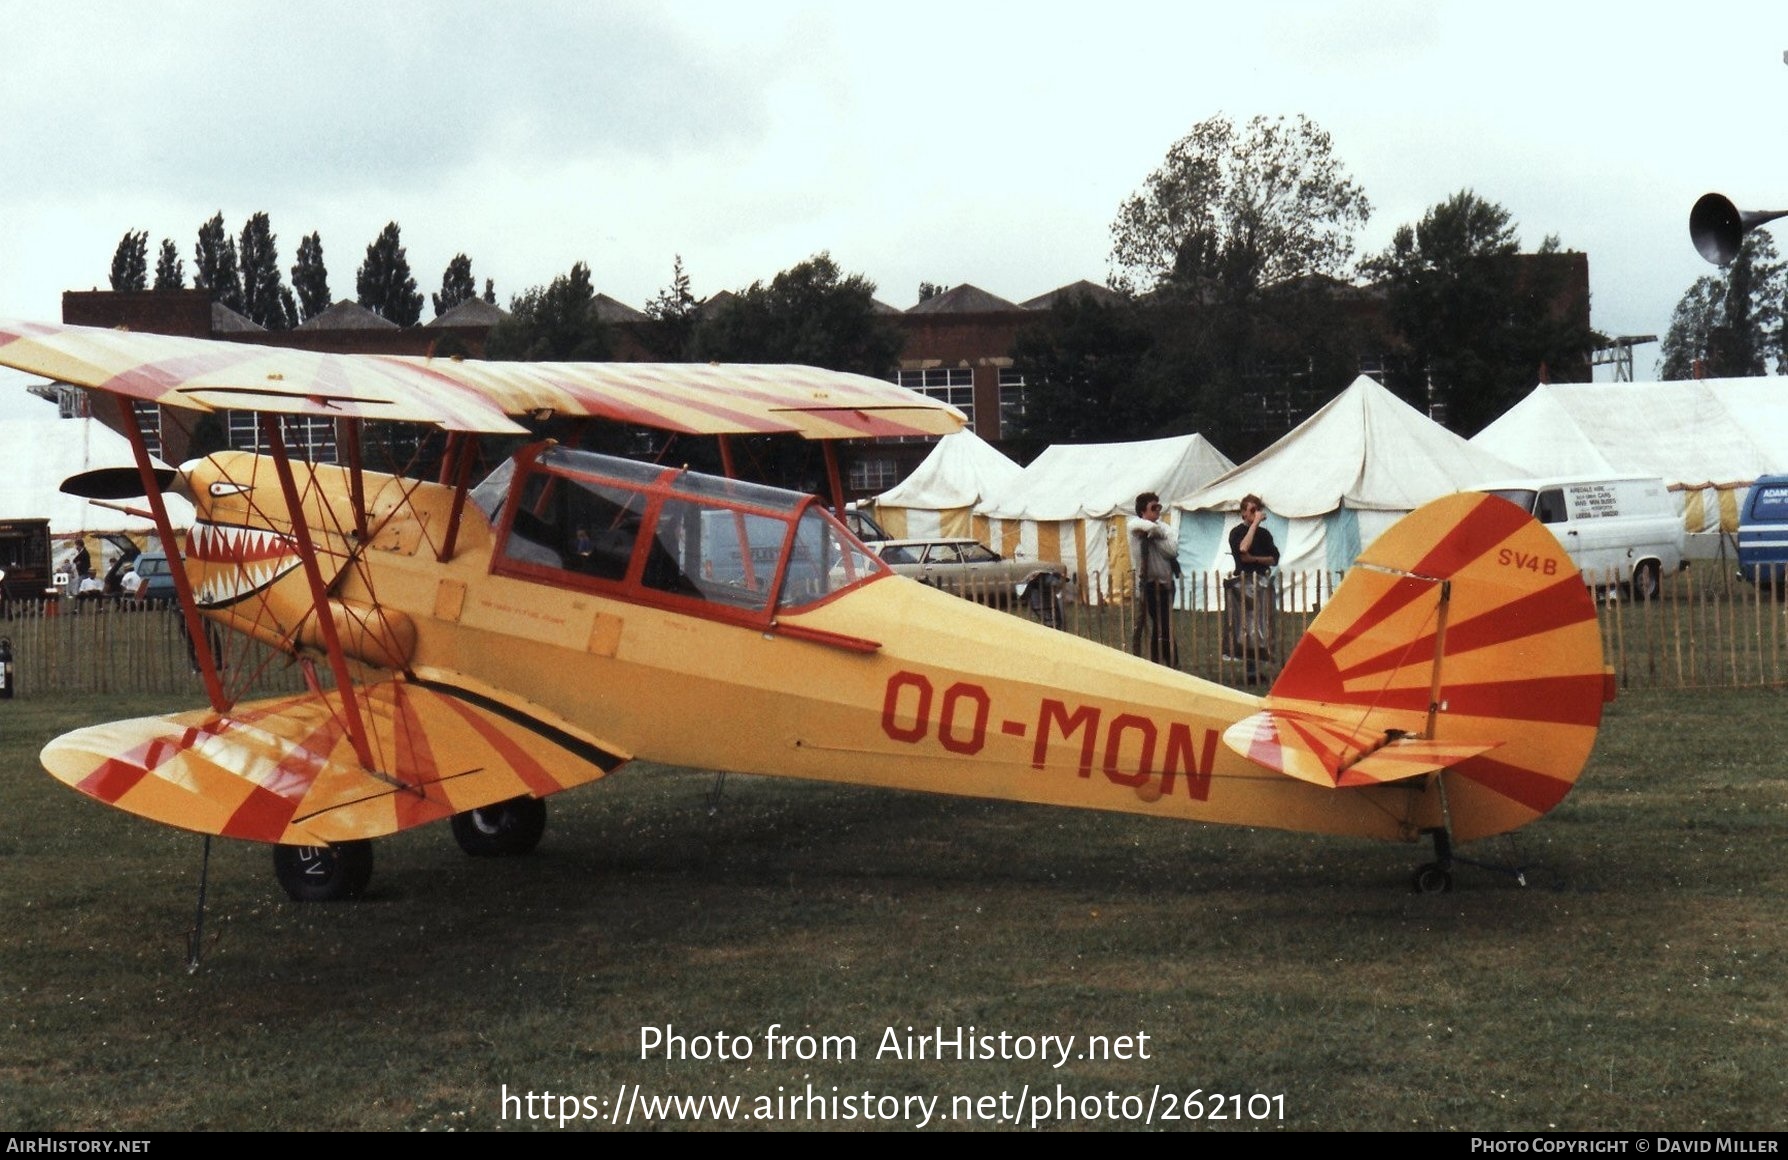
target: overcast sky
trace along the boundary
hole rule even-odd
[[[679,253],[699,297],[765,278],[822,250],[877,283],[882,301],[907,308],[922,281],[973,284],[1018,302],[1080,278],[1104,281],[1114,212],[1190,126],[1210,116],[1308,115],[1332,135],[1335,152],[1374,206],[1359,253],[1382,250],[1395,229],[1464,187],[1509,209],[1528,248],[1550,235],[1589,255],[1594,326],[1608,334],[1664,334],[1675,301],[1707,268],[1687,241],[1687,209],[1703,191],[1722,190],[1743,208],[1788,208],[1788,167],[1779,144],[1788,96],[1788,8],[1716,1],[1623,9],[1558,0],[1468,4],[1389,0],[1170,6],[1160,4],[798,3],[143,3],[28,4],[5,0],[6,46],[0,73],[0,317],[59,321],[62,290],[105,287],[113,248],[127,229],[173,239],[190,269],[197,227],[220,209],[233,236],[253,212],[268,211],[288,275],[301,237],[319,230],[334,298],[353,297],[355,270],[384,223],[397,220],[421,291],[433,292],[456,251],[471,255],[475,278],[494,278],[500,302],[585,260],[600,291],[639,307],[668,282]],[[1657,346],[1639,348],[1638,378],[1651,377]]]

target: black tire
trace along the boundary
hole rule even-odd
[[[1631,588],[1634,602],[1645,603],[1658,599],[1661,591],[1661,568],[1656,560],[1648,560],[1640,563],[1634,572]]]
[[[1427,863],[1418,868],[1413,876],[1412,885],[1417,894],[1447,893],[1452,891],[1453,881],[1451,872],[1436,863]]]
[[[363,893],[370,880],[373,868],[372,843],[366,839],[325,846],[303,846],[279,845],[274,847],[273,856],[275,875],[280,885],[293,900],[301,902],[327,902],[356,898]]]
[[[456,814],[450,821],[454,836],[464,853],[475,856],[504,856],[528,854],[538,846],[546,826],[546,802],[542,799],[522,796],[489,806]]]

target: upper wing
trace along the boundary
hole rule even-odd
[[[42,753],[43,764],[56,778],[109,805],[178,827],[209,834],[294,845],[312,845],[375,837],[523,795],[539,797],[599,778],[625,761],[625,753],[570,736],[466,692],[391,680],[357,690],[373,738],[378,774],[360,766],[338,715],[339,695],[334,692],[245,703],[222,715],[205,710],[91,726],[56,739]]]
[[[657,363],[502,363],[363,354],[335,354],[263,345],[69,326],[0,321],[0,364],[69,383],[168,406],[200,410],[236,409],[433,424],[449,430],[514,433],[523,431],[509,416],[540,413],[596,417],[690,434],[797,434],[813,439],[953,433],[965,424],[962,412],[918,393],[872,377],[800,366]]]

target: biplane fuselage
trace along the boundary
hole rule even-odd
[[[355,679],[375,681],[397,672],[425,687],[451,690],[609,754],[689,766],[1403,840],[1443,824],[1439,780],[1428,776],[1337,788],[1265,768],[1224,736],[1263,709],[1263,698],[1206,682],[889,574],[808,497],[556,448],[533,447],[472,495],[448,559],[437,552],[454,510],[454,488],[377,475],[364,478],[370,522],[363,541],[354,529],[349,480],[342,468],[297,466],[316,557],[328,563],[330,599],[344,649],[364,666]],[[313,603],[264,458],[234,453],[189,466],[187,490],[200,511],[185,566],[201,607],[216,621],[292,652],[318,643]],[[1513,795],[1461,777],[1452,789],[1452,826],[1461,839],[1513,828],[1549,808],[1568,780]],[[1446,720],[1446,738],[1579,760],[1594,732],[1573,721],[1521,731],[1463,714]],[[1401,676],[1381,670],[1372,681],[1418,691],[1375,707],[1372,730],[1423,731],[1432,657],[1420,654]],[[280,841],[326,840],[321,818],[297,818]],[[453,754],[436,754],[438,786],[419,785],[422,794],[452,787]],[[1599,672],[1578,700],[1599,706]],[[1406,615],[1431,622],[1433,597]]]

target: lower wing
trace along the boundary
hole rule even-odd
[[[191,831],[281,844],[312,845],[376,837],[520,796],[541,797],[600,778],[630,756],[469,692],[439,685],[392,680],[354,690],[373,741],[375,769],[362,766],[341,720],[340,694],[334,691],[245,703],[222,715],[206,710],[97,725],[59,737],[44,749],[41,760],[49,773],[100,802]]]

